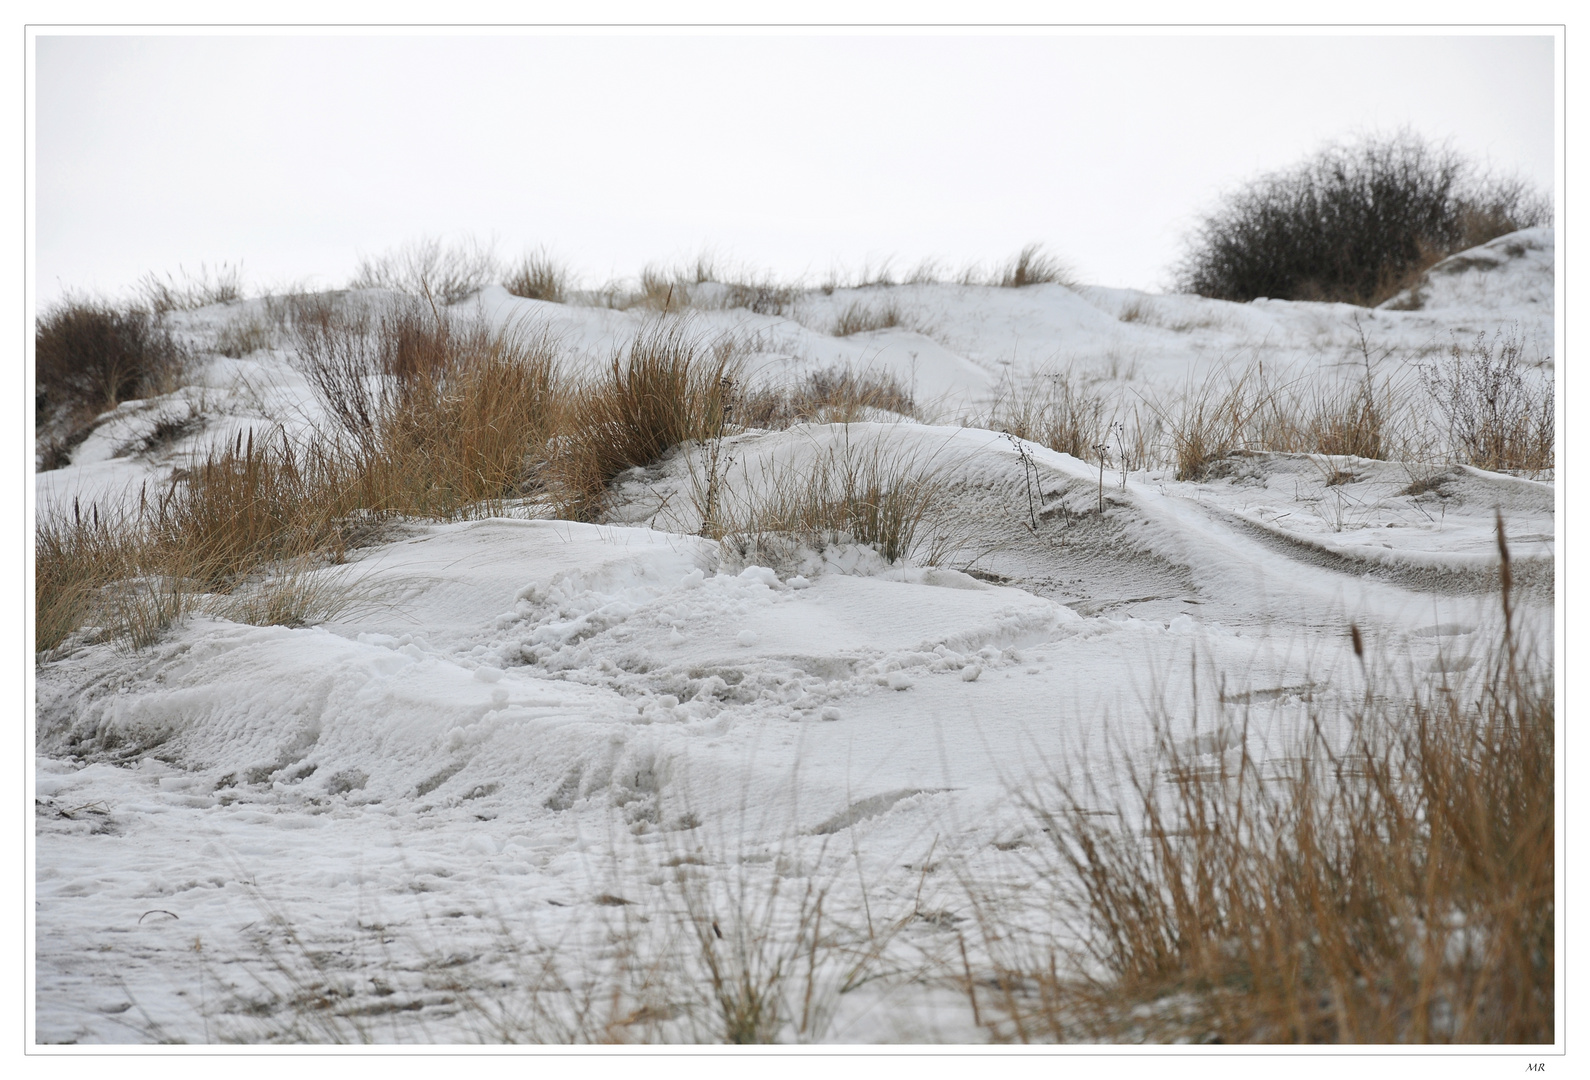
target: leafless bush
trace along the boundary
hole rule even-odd
[[[1293,169],[1267,174],[1226,197],[1221,207],[1204,218],[1189,244],[1189,252],[1179,269],[1180,289],[1219,299],[1246,301],[1259,297],[1373,304],[1394,296],[1422,271],[1445,256],[1510,231],[1550,221],[1549,201],[1519,181],[1486,177],[1449,146],[1434,146],[1409,131],[1390,137],[1370,137],[1350,146],[1330,146]]]
[[[1555,438],[1554,387],[1549,378],[1531,386],[1525,377],[1524,340],[1516,336],[1489,340],[1483,332],[1468,346],[1455,341],[1444,360],[1431,363],[1421,369],[1422,382],[1444,417],[1450,443],[1462,460],[1479,468],[1536,471],[1555,467]]]
[[[37,320],[35,342],[36,415],[40,418],[62,410],[82,419],[125,400],[166,391],[187,362],[187,354],[166,325],[142,309],[116,309],[84,300],[68,300],[48,311]]]
[[[387,289],[426,299],[436,304],[450,305],[465,299],[501,278],[502,274],[492,249],[471,238],[449,247],[436,237],[425,237],[377,257],[362,258],[349,289]]]

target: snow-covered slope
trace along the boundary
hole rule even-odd
[[[1126,476],[979,428],[905,422],[800,426],[727,438],[726,500],[851,445],[931,463],[942,494],[932,525],[949,555],[937,566],[890,563],[854,544],[745,553],[700,539],[690,449],[620,479],[607,524],[511,519],[406,526],[403,536],[318,573],[348,599],[339,617],[297,630],[194,618],[144,652],[85,646],[36,668],[36,1023],[43,1042],[361,1037],[408,1042],[558,1036],[528,1018],[526,966],[598,992],[638,940],[664,951],[664,928],[756,909],[781,919],[802,889],[823,890],[837,927],[901,921],[888,956],[937,956],[957,946],[966,876],[1018,895],[1031,872],[1029,823],[1012,796],[1050,773],[1099,762],[1105,746],[1142,747],[1159,721],[1198,752],[1213,752],[1207,708],[1251,706],[1249,738],[1259,754],[1280,753],[1311,712],[1365,692],[1347,627],[1360,626],[1389,670],[1462,676],[1495,627],[1493,526],[1504,515],[1530,625],[1542,625],[1554,594],[1554,485],[1475,469],[1262,453],[1234,456],[1222,476],[1195,483],[1144,469]],[[762,371],[792,377],[844,363],[889,369],[955,420],[1022,376],[1069,363],[1122,387],[1179,385],[1196,367],[1258,355],[1277,365],[1362,364],[1362,333],[1396,365],[1464,333],[1516,330],[1551,357],[1552,232],[1532,229],[1434,268],[1418,311],[1272,302],[1245,305],[1099,289],[903,286],[887,291],[913,326],[836,339],[823,331],[849,303],[876,301],[884,289],[804,295],[786,317],[701,310],[700,326],[751,336]],[[288,352],[210,359],[191,388],[116,410],[75,450],[69,467],[37,475],[41,513],[162,484],[194,448],[280,427],[304,436],[322,420]],[[977,1038],[954,993],[910,980],[844,995],[817,1037],[838,1041]],[[641,314],[529,302],[492,289],[473,301],[487,319],[544,327],[593,366],[642,325]],[[258,301],[184,316],[194,342],[263,311]],[[675,1038],[704,1037],[684,1008],[644,1030]]]

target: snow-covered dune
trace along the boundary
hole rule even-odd
[[[36,666],[37,1022],[41,1041],[306,1037],[285,970],[336,986],[339,1031],[398,1042],[493,1038],[465,998],[512,994],[514,964],[540,949],[594,980],[613,967],[612,919],[679,917],[681,866],[709,881],[821,882],[833,906],[882,918],[931,910],[898,939],[927,953],[956,943],[953,864],[1016,883],[1031,866],[1014,789],[1155,737],[1154,722],[1205,751],[1210,702],[1253,706],[1249,739],[1258,754],[1281,753],[1312,711],[1365,693],[1348,628],[1358,625],[1390,671],[1462,675],[1497,626],[1495,518],[1505,518],[1525,619],[1546,633],[1555,587],[1555,484],[1470,468],[1257,452],[1233,455],[1217,477],[1178,482],[1170,470],[1117,471],[956,422],[1023,378],[1069,365],[1123,391],[1181,386],[1195,371],[1250,358],[1317,371],[1363,362],[1366,339],[1388,369],[1406,370],[1459,335],[1518,333],[1552,376],[1553,233],[1537,228],[1436,265],[1417,295],[1378,309],[1281,302],[1239,304],[1093,288],[920,285],[804,294],[784,316],[709,308],[691,313],[702,332],[742,335],[760,375],[790,379],[841,365],[892,372],[944,420],[803,425],[724,438],[724,501],[859,446],[929,468],[940,492],[927,523],[945,558],[888,564],[874,550],[843,542],[750,553],[701,539],[700,450],[689,446],[618,479],[604,524],[525,518],[406,524],[400,536],[313,575],[345,598],[340,614],[314,627],[258,627],[195,616],[144,651],[85,644]],[[63,468],[36,475],[39,513],[135,499],[165,484],[194,450],[250,432],[306,437],[326,422],[286,348],[207,360],[192,386],[104,417]],[[645,314],[526,301],[492,288],[468,303],[489,321],[546,331],[593,371],[645,324]],[[824,1036],[836,1041],[975,1038],[977,1028],[927,985],[913,995],[848,996]],[[841,338],[825,332],[846,307],[888,295],[907,325]],[[253,301],[182,315],[182,332],[200,346],[230,321],[265,316]]]

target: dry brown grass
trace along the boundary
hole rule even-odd
[[[982,425],[1084,460],[1098,459],[1097,447],[1110,441],[1110,426],[1117,410],[1108,407],[1103,397],[1070,369],[1042,375],[1030,382],[1002,386],[989,416],[982,421]]]
[[[1348,455],[1385,460],[1407,450],[1410,403],[1405,392],[1388,378],[1376,378],[1369,363],[1357,379],[1294,378],[1259,363],[1240,370],[1214,370],[1173,399],[1149,402],[1162,423],[1169,444],[1165,450],[1179,480],[1203,479],[1221,461],[1236,451],[1253,450],[1330,455]]]
[[[847,423],[874,418],[879,411],[921,419],[911,391],[889,372],[838,366],[810,373],[793,386],[763,386],[737,393],[733,404],[735,421],[745,428],[782,429],[799,422]]]
[[[557,262],[543,249],[525,255],[502,284],[513,295],[525,298],[557,303],[565,303],[570,289],[569,273],[563,265]]]
[[[194,462],[185,479],[174,480],[167,490],[143,502],[136,524],[147,527],[149,552],[155,564],[190,579],[204,591],[224,590],[261,565],[341,547],[336,522],[350,507],[344,491],[351,477],[344,462],[318,451],[296,451],[283,437],[256,446],[252,435]]]
[[[133,561],[125,537],[125,522],[102,516],[95,507],[86,514],[75,501],[72,514],[42,514],[35,528],[34,568],[35,650],[41,653],[55,648],[90,618],[103,587],[128,573]]]
[[[689,307],[691,302],[689,287],[684,281],[659,264],[649,264],[642,269],[639,280],[639,291],[630,295],[623,306],[627,308],[638,307],[661,313],[676,312]]]
[[[98,624],[104,635],[142,647],[196,606],[235,618],[299,624],[340,606],[347,595],[314,569],[343,559],[347,550],[380,534],[380,522],[397,515],[445,520],[495,513],[535,489],[565,397],[560,388],[553,343],[546,339],[527,340],[434,319],[428,310],[404,309],[373,322],[363,316],[347,320],[324,309],[305,316],[300,325],[319,364],[310,380],[354,438],[331,436],[297,447],[282,436],[256,441],[252,434],[198,456],[164,491],[146,492],[137,511],[103,519],[98,510],[41,520],[36,531],[38,651],[52,650],[83,625]]]
[[[1042,251],[1041,244],[1028,244],[1000,271],[997,283],[999,287],[1020,288],[1037,284],[1059,284],[1070,288],[1075,284],[1068,269],[1058,260]]]
[[[1552,1043],[1554,1036],[1554,696],[1549,659],[1531,653],[1513,620],[1505,543],[1501,543],[1505,627],[1482,678],[1475,684],[1423,683],[1408,692],[1365,669],[1369,690],[1345,718],[1345,738],[1331,717],[1315,716],[1311,733],[1289,758],[1261,760],[1249,750],[1247,715],[1220,717],[1232,749],[1212,758],[1162,734],[1150,763],[1132,766],[1125,791],[1107,792],[1099,783],[1060,781],[1025,800],[1052,843],[1050,878],[1070,942],[1003,936],[993,943],[995,991],[976,991],[998,1034],[1018,1040],[1366,1043]],[[1354,647],[1363,661],[1363,641],[1354,627]]]
[[[607,483],[627,469],[656,462],[675,446],[722,435],[730,420],[729,407],[740,374],[739,347],[731,338],[707,339],[682,320],[658,320],[615,351],[605,376],[571,394],[567,421],[546,472],[550,493],[561,515],[589,521],[601,512]]]
[[[837,316],[832,332],[833,336],[842,337],[905,325],[905,319],[898,300],[893,297],[888,297],[880,302],[872,303],[859,300],[850,302]]]
[[[1188,387],[1173,406],[1155,406],[1164,424],[1177,480],[1201,479],[1214,464],[1247,444],[1246,434],[1253,422],[1268,410],[1274,400],[1260,368],[1255,367],[1232,376],[1224,372],[1207,376],[1201,385]]]
[[[224,325],[215,337],[215,351],[221,355],[236,358],[247,356],[253,353],[275,347],[275,336],[272,331],[272,320],[255,315],[234,318]]]
[[[79,630],[93,628],[90,640],[110,640],[138,648],[154,643],[167,628],[195,610],[212,610],[235,617],[298,625],[324,616],[341,603],[330,583],[312,577],[314,569],[341,558],[348,545],[344,521],[353,504],[350,468],[334,458],[296,452],[283,441],[257,447],[251,439],[209,453],[167,489],[142,498],[138,509],[104,514],[97,508],[41,517],[35,529],[35,650],[43,654],[58,647]]]
[[[299,367],[327,413],[368,459],[401,457],[422,443],[433,448],[446,432],[437,429],[428,440],[419,431],[427,425],[454,424],[453,441],[463,446],[483,440],[499,443],[549,437],[552,417],[559,407],[554,342],[548,338],[491,329],[483,323],[455,320],[420,300],[378,310],[317,300],[304,304],[292,317]],[[473,450],[463,451],[455,463],[483,461]],[[438,479],[425,471],[426,482]]]
[[[532,495],[550,452],[550,442],[562,420],[565,401],[553,344],[544,338],[527,342],[496,336],[474,335],[430,378],[416,383],[381,423],[377,454],[363,463],[366,507],[428,518],[449,518],[498,512],[503,500]]]
[[[766,462],[754,473],[743,465],[736,476],[713,475],[710,455],[706,471],[694,473],[694,501],[703,521],[702,534],[725,542],[745,557],[774,560],[797,544],[819,550],[828,545],[853,543],[873,547],[890,563],[909,557],[935,564],[953,552],[954,539],[942,529],[934,532],[949,476],[932,458],[890,450],[881,439],[863,437],[854,441],[847,430],[839,443],[813,455]]]
[[[244,291],[241,266],[222,263],[213,269],[203,263],[195,275],[179,267],[178,276],[168,274],[163,277],[152,272],[140,279],[135,288],[146,307],[158,317],[171,310],[190,310],[217,304],[233,303],[244,298]]]

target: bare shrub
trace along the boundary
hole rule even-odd
[[[449,247],[436,237],[425,237],[379,256],[362,258],[349,287],[353,289],[386,289],[424,298],[438,304],[450,305],[467,298],[499,280],[503,276],[492,249],[471,237]]]
[[[513,295],[525,298],[557,303],[565,302],[570,287],[568,270],[542,249],[525,255],[502,284]]]
[[[725,411],[739,376],[738,348],[730,338],[707,341],[684,321],[658,320],[615,351],[606,375],[572,395],[569,418],[546,472],[559,513],[586,521],[599,514],[607,483],[628,468],[652,463],[681,443],[722,435],[727,418]]]
[[[1434,146],[1407,130],[1390,137],[1369,137],[1349,146],[1330,146],[1292,169],[1267,174],[1225,197],[1221,206],[1204,217],[1189,242],[1189,251],[1178,270],[1180,289],[1205,296],[1242,302],[1261,297],[1374,304],[1398,294],[1422,270],[1449,254],[1513,230],[1550,221],[1548,202],[1521,182],[1486,177],[1449,146]]]
[[[1422,384],[1444,417],[1451,447],[1463,462],[1482,468],[1536,471],[1555,467],[1555,438],[1554,386],[1548,377],[1532,387],[1525,379],[1524,340],[1516,336],[1488,340],[1483,332],[1468,346],[1454,341],[1445,360],[1432,362],[1421,369]]]
[[[61,410],[81,418],[115,406],[120,401],[167,391],[186,363],[187,353],[164,324],[142,309],[119,309],[82,300],[69,300],[47,311],[36,323],[35,351],[36,415],[40,418]]]
[[[1063,931],[1054,937],[995,939],[989,987],[1023,987],[1023,994],[973,988],[1006,1037],[1023,1040],[1269,1043],[1552,1043],[1554,1036],[1554,702],[1550,666],[1529,668],[1507,595],[1508,564],[1502,544],[1505,625],[1478,685],[1419,684],[1408,695],[1390,694],[1378,675],[1345,720],[1346,737],[1329,736],[1334,718],[1316,716],[1303,745],[1283,759],[1260,759],[1250,747],[1248,717],[1227,713],[1201,744],[1232,748],[1209,756],[1170,737],[1166,715],[1150,762],[1128,766],[1129,782],[1115,793],[1090,779],[1060,779],[1023,797],[1051,845],[1046,873]]]
[[[378,420],[385,410],[391,392],[384,378],[381,348],[376,336],[377,322],[367,308],[336,303],[327,298],[309,298],[289,313],[297,365],[330,419],[366,448],[372,445]]]
[[[999,272],[996,284],[1001,287],[1020,288],[1036,284],[1058,284],[1072,288],[1074,282],[1065,266],[1056,259],[1042,251],[1041,244],[1028,244]]]

